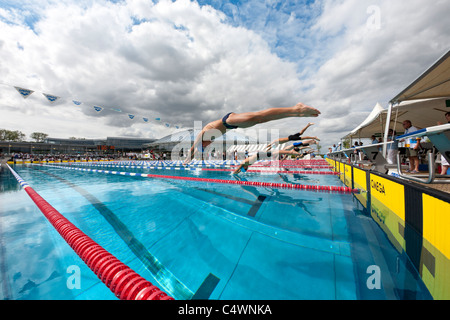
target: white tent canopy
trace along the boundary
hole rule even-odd
[[[446,112],[450,111],[450,97],[446,98],[430,99],[408,101],[403,102],[392,108],[392,113],[389,125],[389,128],[395,130],[399,134],[403,133],[404,129],[402,125],[403,121],[410,120],[413,126],[417,127],[419,129],[436,126],[439,121],[443,123],[446,121],[444,116]],[[343,138],[355,137],[360,138],[369,138],[373,135],[379,135],[384,133],[387,120],[388,110],[376,106],[367,119],[359,126]]]
[[[378,102],[369,115],[362,123],[343,138],[344,139],[352,137],[364,138],[368,138],[372,135],[374,131],[377,132],[382,132],[378,130],[383,126],[386,118],[386,110]]]

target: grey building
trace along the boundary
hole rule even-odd
[[[47,138],[42,142],[18,142],[0,141],[0,153],[6,154],[17,153],[44,154],[73,154],[96,153],[138,152],[145,150],[145,145],[155,141],[155,139],[143,138],[109,137],[105,139],[73,139],[51,138]]]

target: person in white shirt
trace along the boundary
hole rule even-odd
[[[410,165],[410,169],[405,172],[414,173],[419,173],[419,163],[418,150],[419,152],[421,138],[408,138],[406,143],[409,144],[409,148],[407,152],[407,155],[409,159]],[[402,122],[405,129],[405,134],[409,134],[417,131],[420,130],[413,126],[410,120],[406,120]]]

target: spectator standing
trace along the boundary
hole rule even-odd
[[[387,149],[387,160],[388,164],[396,164],[397,162],[397,158],[396,156],[398,152],[398,141],[396,141],[396,133],[393,129],[389,129],[387,140],[388,142],[393,141],[395,141],[391,144],[388,144]]]
[[[415,173],[419,173],[419,163],[418,150],[419,152],[421,138],[410,138],[407,142],[407,146],[409,143],[409,149],[407,149],[407,155],[409,159],[409,161],[410,169],[405,172],[407,172],[415,174]],[[403,126],[405,129],[405,134],[409,134],[418,131],[418,129],[411,124],[413,123],[409,120],[405,120],[404,122],[403,120]]]
[[[441,153],[441,175],[447,175],[447,172],[450,166],[449,163],[443,155]],[[447,123],[450,123],[450,112],[447,112],[445,115],[445,117],[447,121]],[[438,125],[442,125],[444,123],[438,122]]]

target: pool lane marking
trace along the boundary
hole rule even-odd
[[[113,166],[125,167],[140,168],[165,168],[170,170],[172,168],[193,168],[192,170],[199,168],[227,168],[231,169],[239,166],[239,164],[229,165],[225,165],[217,164],[213,165],[209,164],[189,164],[185,165],[181,164],[176,164],[166,165],[146,163],[140,164],[123,162],[119,163],[109,163],[107,164],[95,162],[81,163],[75,162],[69,162],[68,165],[75,166],[102,166],[106,167]],[[260,168],[283,168],[318,169],[329,169],[334,168],[328,165],[310,165],[306,164],[302,165],[287,165],[281,164],[277,166],[275,165],[264,165],[258,162],[251,167]]]
[[[267,197],[263,195],[259,195],[255,202],[254,202],[253,206],[252,206],[247,214],[248,216],[255,217],[257,212],[258,212],[263,203],[266,198]]]
[[[239,265],[241,259],[249,244],[251,239],[252,239],[253,235],[256,232],[251,232],[251,233],[245,245],[242,250],[238,259],[228,279],[223,288],[221,293],[219,295],[218,299],[220,299],[222,295],[226,288],[227,288],[228,284],[233,277]]]
[[[254,201],[239,197],[225,194],[211,190],[206,189],[202,188],[194,188],[197,190],[205,192],[228,199],[250,205],[251,206],[247,214],[248,216],[255,217],[257,212],[260,208],[263,202],[267,197],[263,195],[259,195]]]
[[[160,282],[157,278],[158,273],[163,273],[165,282],[166,282],[170,279],[174,282],[170,284],[169,289],[176,290],[177,296],[179,295],[183,297],[183,299],[190,299],[193,294],[193,292],[189,289],[180,281],[167,269],[162,265],[156,257],[152,255],[117,216],[105,205],[97,198],[86,190],[71,182],[63,178],[51,173],[36,169],[40,172],[50,176],[64,183],[75,190],[93,205],[96,209],[107,221],[114,229],[119,236],[142,263],[150,270],[157,281]]]
[[[178,176],[177,175],[173,176],[139,173],[121,172],[106,170],[80,168],[57,166],[52,165],[36,164],[41,166],[58,168],[88,172],[111,174],[127,176],[132,176],[148,178],[165,179],[177,180],[192,181],[208,183],[212,183],[234,185],[241,185],[257,187],[265,187],[285,189],[319,192],[326,192],[331,193],[335,192],[340,193],[359,193],[362,191],[358,189],[352,189],[348,187],[324,186],[305,185],[297,184],[269,183],[232,180],[211,179],[205,178],[188,177]]]
[[[259,195],[255,201],[253,201],[233,196],[226,195],[222,194],[209,190],[201,189],[203,191],[210,193],[228,198],[232,200],[237,201],[251,205],[251,207],[248,212],[247,215],[251,217],[255,217],[257,213],[266,199],[266,196],[262,195]],[[136,173],[129,173],[130,176],[136,176]],[[125,171],[118,174],[125,175],[126,175]],[[113,171],[110,173],[117,174],[117,171]],[[70,168],[76,170],[81,168]]]
[[[192,300],[206,300],[210,298],[210,296],[217,286],[220,281],[220,278],[211,273],[205,278],[205,279],[196,292],[192,298]]]
[[[156,276],[157,272],[162,269],[157,267],[159,266],[153,267],[154,262],[150,260],[155,260],[159,263],[156,257],[150,254],[143,244],[139,242],[123,223],[112,211],[97,198],[86,190],[71,182],[59,176],[36,168],[36,170],[52,177],[64,183],[76,191],[90,202],[110,224],[115,229],[117,234],[118,234],[131,250],[146,266]],[[196,292],[192,295],[191,299],[208,299],[220,281],[220,278],[210,273],[205,279]],[[177,280],[177,278],[171,274],[168,270],[163,267],[164,270],[168,271],[175,280]],[[185,290],[191,291],[184,286]],[[187,300],[189,297],[185,297]]]
[[[317,241],[317,235],[311,235],[300,233],[298,233],[272,226],[261,223],[253,219],[246,218],[244,215],[238,215],[225,210],[225,211],[212,213],[217,216],[229,221],[242,227],[250,230],[253,232],[257,232],[297,246],[303,247],[315,250],[344,256],[348,256],[349,251],[347,248],[349,244],[344,241],[339,241],[327,239],[321,239],[321,241]]]
[[[88,166],[112,168],[115,167],[123,168],[140,169],[162,170],[189,171],[209,171],[228,172],[232,172],[236,169],[214,168],[200,168],[182,167],[150,166],[124,165],[117,165],[92,164],[82,165],[75,164],[71,164],[71,166],[82,168]],[[267,170],[260,170],[250,169],[246,172],[252,173],[256,173],[287,174],[298,174],[321,175],[338,175],[340,174],[335,172],[329,171],[310,171],[308,170],[304,171],[300,171],[280,170],[281,167],[260,167],[262,166],[256,168],[263,168]],[[274,169],[276,170],[269,170]]]

